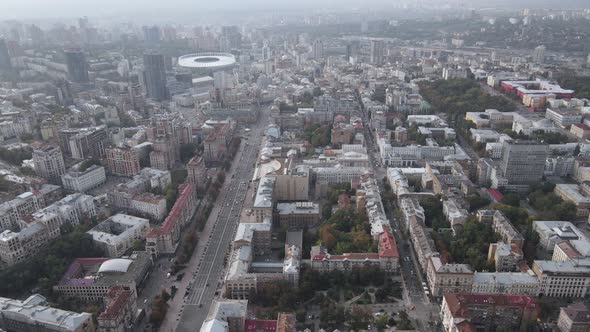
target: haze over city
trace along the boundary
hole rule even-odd
[[[47,331],[78,332],[199,332],[474,331],[569,332],[590,331],[590,5],[587,0],[364,0],[222,0],[214,1],[174,0],[83,1],[67,0],[2,0],[0,4],[0,332]]]

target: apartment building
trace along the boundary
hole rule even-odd
[[[128,287],[122,286],[114,286],[109,288],[104,298],[105,308],[99,315],[97,319],[97,332],[127,332],[129,326],[134,325],[137,311],[137,299],[136,292]]]
[[[166,217],[163,223],[157,227],[151,227],[146,237],[146,251],[150,253],[154,258],[162,254],[172,254],[176,251],[177,245],[181,235],[181,230],[187,225],[197,209],[199,204],[196,194],[196,188],[194,184],[190,183],[183,183],[178,188],[178,197],[174,205]]]
[[[62,153],[59,147],[45,144],[33,147],[32,157],[36,173],[42,177],[53,183],[60,184],[61,175],[66,172],[64,160]]]
[[[93,165],[85,169],[80,169],[81,164],[77,164],[61,176],[62,184],[65,190],[71,192],[79,192],[84,193],[101,185],[106,182],[106,175],[105,168],[97,165]]]
[[[524,254],[520,248],[517,244],[508,244],[501,242],[496,243],[490,243],[488,253],[488,262],[494,264],[496,271],[501,272],[507,272],[516,271],[519,269],[517,267],[518,263],[522,262],[524,258]]]
[[[102,249],[107,256],[112,258],[121,257],[127,251],[133,247],[135,241],[141,241],[145,238],[149,228],[149,220],[128,215],[122,214],[117,214],[102,222],[86,233],[91,235],[96,245]]]
[[[495,210],[479,210],[477,213],[478,220],[481,222],[485,222],[490,223],[495,232],[500,236],[503,243],[511,244],[515,244],[521,249],[524,244],[524,238],[512,224],[506,216],[502,212]]]
[[[448,332],[465,331],[494,331],[501,329],[508,331],[518,331],[529,322],[533,322],[538,318],[540,307],[534,297],[523,295],[474,294],[462,293],[448,293],[443,296],[443,300],[441,308],[441,313],[444,330]]]
[[[167,211],[167,207],[166,198],[161,195],[155,195],[151,193],[146,192],[141,194],[136,195],[131,199],[130,204],[130,210],[144,217],[149,218],[154,221],[161,221],[165,218]]]
[[[476,272],[473,276],[473,285],[471,291],[472,293],[495,294],[524,294],[537,297],[540,292],[540,285],[536,276],[528,273],[514,272]]]
[[[428,265],[426,270],[427,276],[427,280],[433,297],[440,297],[447,293],[470,292],[473,284],[473,271],[469,265],[465,264],[443,264],[439,256],[431,256],[428,261]]]
[[[33,294],[23,301],[19,300],[0,297],[0,329],[4,331],[48,331],[71,332],[91,332],[95,331],[95,327],[91,313],[78,313],[59,309],[48,306],[48,302],[46,298],[38,294]]]
[[[557,326],[561,332],[584,332],[590,330],[590,311],[586,305],[582,302],[578,302],[570,305],[566,307],[561,307],[560,312],[557,323]]]
[[[105,149],[105,163],[106,167],[111,173],[115,175],[131,177],[139,173],[141,169],[139,161],[139,155],[138,151],[134,149],[114,147]]]
[[[297,202],[293,203],[277,203],[275,216],[278,217],[274,219],[277,220],[281,228],[290,229],[302,229],[306,227],[314,227],[318,225],[320,220],[320,211],[319,204],[311,202]]]

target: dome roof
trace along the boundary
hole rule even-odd
[[[111,259],[102,263],[99,268],[98,272],[101,273],[117,272],[121,273],[125,273],[127,272],[129,267],[133,261],[128,259]]]

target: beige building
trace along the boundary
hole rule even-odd
[[[466,264],[443,264],[439,257],[430,257],[427,270],[427,279],[433,297],[440,297],[447,293],[467,292],[471,292],[473,281],[473,272],[470,266]]]
[[[523,260],[524,255],[521,249],[515,244],[506,244],[502,242],[496,243],[490,243],[489,247],[488,256],[488,262],[494,264],[496,271],[501,272],[508,272],[517,270],[517,264]]]
[[[309,200],[309,183],[310,181],[308,172],[304,173],[294,173],[286,175],[275,175],[275,186],[274,190],[277,200],[282,201],[305,201]]]

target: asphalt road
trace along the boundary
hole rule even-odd
[[[200,241],[207,241],[204,249],[199,257],[195,261],[197,265],[188,268],[190,281],[186,289],[182,289],[180,296],[184,296],[184,304],[178,309],[169,311],[167,315],[168,324],[160,331],[198,331],[206,318],[211,303],[221,290],[225,268],[224,263],[224,257],[229,254],[233,238],[239,222],[239,217],[246,195],[253,173],[260,146],[262,136],[268,122],[268,114],[263,112],[260,122],[252,127],[248,140],[243,140],[240,152],[234,161],[231,169],[226,175],[226,180],[207,223],[208,225],[213,224],[211,231],[206,237],[201,237]]]

